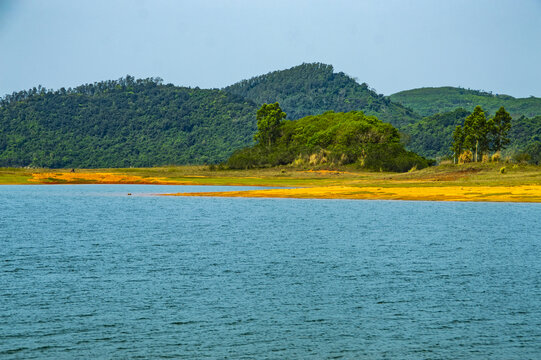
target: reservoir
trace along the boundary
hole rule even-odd
[[[22,186],[0,186],[0,359],[146,358],[204,359],[489,359],[541,359],[541,204],[448,202],[165,197],[154,194],[194,191],[225,191],[225,187],[138,185],[30,185]]]

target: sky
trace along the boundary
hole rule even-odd
[[[310,62],[325,63],[386,95],[417,87],[457,86],[518,97],[541,96],[541,0],[170,0],[0,0],[0,96],[39,85],[55,89],[119,78],[129,74],[137,78],[160,77],[174,85],[207,88],[221,88],[244,79]]]

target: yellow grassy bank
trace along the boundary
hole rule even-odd
[[[33,173],[31,178],[28,179],[28,182],[44,184],[78,184],[85,183],[108,184],[171,184],[175,182],[170,181],[165,178],[145,177],[134,175],[122,174],[106,172],[98,172],[94,173],[82,172],[64,172],[60,173],[46,172],[41,173]]]
[[[225,192],[205,192],[169,194],[175,196],[198,196],[231,197],[284,198],[344,199],[392,200],[419,200],[442,201],[480,201],[503,202],[541,202],[541,186],[514,186],[510,187],[498,186],[452,186],[430,187],[393,187],[389,188],[373,187],[333,186],[303,188],[258,190]]]
[[[349,168],[338,170],[317,170],[297,169],[289,167],[243,170],[228,170],[212,171],[207,166],[178,166],[147,168],[109,169],[78,169],[74,172],[68,170],[0,168],[0,184],[155,184],[178,185],[224,185],[267,186],[276,188],[265,190],[171,194],[178,196],[262,197],[275,198],[313,198],[401,200],[476,201],[541,202],[541,166],[519,165],[507,165],[502,172],[502,164],[473,164],[466,166],[439,166],[401,174],[393,173],[367,172]]]

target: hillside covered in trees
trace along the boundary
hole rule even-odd
[[[539,142],[541,137],[541,98],[517,99],[507,96],[454,88],[429,88],[406,91],[385,97],[341,72],[336,73],[330,64],[305,64],[242,81],[221,90],[180,87],[170,84],[164,85],[160,78],[136,79],[130,76],[114,81],[106,81],[53,91],[40,87],[0,97],[0,166],[63,167],[118,167],[217,163],[226,161],[235,150],[253,145],[256,131],[256,113],[261,104],[279,102],[290,120],[331,112],[363,111],[364,116],[373,116],[396,127],[402,133],[402,142],[408,149],[428,158],[451,156],[452,133],[457,125],[463,125],[465,119],[475,106],[481,105],[490,118],[500,106],[504,106],[513,118],[506,152],[510,154],[521,152]],[[423,118],[413,110],[429,115]],[[401,101],[414,110],[393,101]]]
[[[163,85],[160,79],[137,80],[128,76],[117,81],[109,81],[83,85],[73,89],[52,91],[40,87],[4,97],[0,104],[0,166],[69,167],[118,167],[213,163],[226,160],[234,150],[251,144],[256,127],[255,116],[257,108],[252,102],[220,90],[207,90]]]
[[[398,92],[389,96],[392,101],[403,105],[410,108],[417,113],[423,116],[431,116],[435,114],[449,112],[461,108],[471,112],[477,106],[481,106],[488,114],[494,114],[503,105],[513,118],[517,118],[524,116],[529,118],[541,115],[541,98],[534,97],[524,98],[517,98],[507,95],[497,95],[486,92],[453,87],[438,87],[434,88],[428,87]]]
[[[359,167],[379,171],[394,171],[403,172],[415,168],[419,169],[428,166],[427,160],[414,153],[406,151],[400,141],[398,130],[388,123],[383,122],[372,116],[367,116],[360,112],[337,113],[330,111],[320,115],[314,115],[291,121],[281,121],[287,116],[280,108],[279,103],[264,104],[257,114],[258,124],[258,132],[255,137],[258,143],[252,147],[235,152],[228,161],[229,168],[250,168],[293,164],[299,166],[329,166],[353,164]]]
[[[366,114],[376,116],[383,121],[388,122],[395,126],[401,126],[418,121],[421,117],[412,111],[369,88],[366,83],[359,84],[352,78],[341,72],[335,73],[332,66],[319,63],[303,64],[286,70],[276,71],[239,82],[225,88],[225,91],[250,99],[260,106],[264,103],[271,103],[278,102],[287,115],[289,119],[298,119],[310,115],[318,115],[330,110],[337,112],[362,111]]]

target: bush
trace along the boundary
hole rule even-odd
[[[525,152],[520,152],[522,153],[516,153],[513,157],[514,162],[519,163],[526,163],[531,159],[529,154]]]
[[[506,167],[502,167],[501,169],[500,167],[500,173],[503,174],[506,172]]]
[[[404,150],[400,144],[371,144],[366,147],[365,155],[361,164],[365,168],[377,171],[407,172],[407,171],[415,166],[419,169],[422,169],[428,167],[428,161],[415,153]]]
[[[530,163],[538,165],[541,163],[541,142],[539,141],[535,141],[537,142],[532,143],[526,147],[525,152],[526,153],[530,156]]]
[[[234,152],[227,162],[228,167],[232,169],[247,169],[251,168],[256,167],[261,164],[261,160],[263,160],[257,152],[257,148],[247,148],[239,150]]]
[[[491,160],[493,162],[499,162],[501,159],[501,153],[499,152],[497,152],[492,155]]]
[[[459,164],[469,163],[472,162],[473,158],[473,154],[470,150],[466,150],[468,151],[465,151],[461,154],[460,155],[458,161],[459,159]]]

